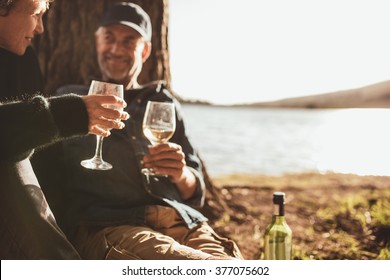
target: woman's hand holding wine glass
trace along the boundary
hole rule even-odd
[[[88,95],[81,97],[85,103],[89,117],[89,122],[88,133],[102,136],[106,137],[110,135],[109,129],[104,129],[103,127],[111,129],[122,129],[125,125],[119,120],[126,120],[129,118],[129,114],[120,109],[126,107],[126,104],[124,100],[113,95]],[[107,108],[107,106],[113,106],[119,109],[113,111],[111,108]]]
[[[116,96],[123,99],[123,85],[109,83],[97,81],[92,81],[91,85],[89,89],[88,96],[105,95],[106,102],[89,105],[90,111],[88,111],[91,117],[91,112],[100,114],[100,116],[107,116],[110,118],[104,117],[99,117],[90,119],[90,132],[97,135],[97,143],[94,157],[90,159],[81,161],[82,166],[89,169],[102,170],[108,170],[112,168],[112,165],[102,159],[102,147],[104,136],[110,135],[109,129],[114,128],[122,128],[125,126],[118,119],[114,120],[113,118],[120,118],[127,115],[122,112],[123,105]],[[118,106],[112,104],[113,98],[118,100]],[[87,104],[90,99],[94,99],[86,96],[84,100]]]

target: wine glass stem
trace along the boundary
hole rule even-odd
[[[102,149],[103,141],[104,137],[102,136],[97,136],[97,143],[96,147],[95,156],[93,156],[97,159],[101,161],[102,159]]]

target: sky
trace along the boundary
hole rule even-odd
[[[390,79],[390,21],[388,0],[218,0],[169,0],[169,40],[172,86],[175,92],[184,98],[203,100],[218,104],[231,104],[269,101],[292,97],[324,93],[361,87]]]

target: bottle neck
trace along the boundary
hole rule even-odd
[[[284,216],[284,204],[282,203],[278,204],[274,204],[274,210],[273,215],[276,216]]]

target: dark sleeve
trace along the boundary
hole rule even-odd
[[[73,136],[86,134],[88,130],[88,115],[84,103],[80,97],[76,95],[71,94],[66,96],[51,98],[47,99],[41,96],[35,96],[25,101],[21,101],[4,104],[0,104],[0,129],[1,133],[0,142],[0,161],[13,161],[20,160],[30,155],[34,149]]]
[[[202,207],[204,203],[205,197],[205,184],[203,175],[202,170],[202,164],[198,154],[190,142],[186,133],[184,122],[181,111],[181,107],[179,103],[174,99],[176,111],[176,128],[175,133],[171,140],[171,141],[181,145],[182,149],[186,156],[185,160],[187,165],[195,176],[197,183],[196,190],[194,194],[190,199],[186,201],[186,204],[197,207]]]

